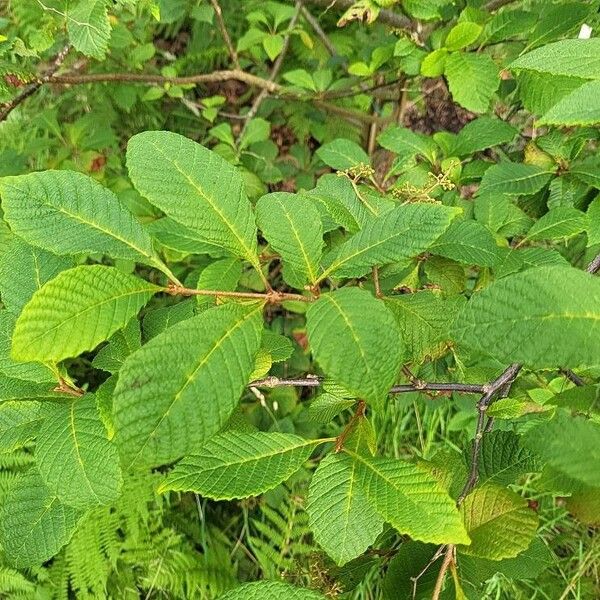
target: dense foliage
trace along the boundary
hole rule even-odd
[[[589,599],[600,597],[600,416],[597,391],[600,369],[600,161],[600,37],[599,0],[296,0],[7,0],[0,7],[0,597],[34,599],[143,598],[247,600],[390,599]]]

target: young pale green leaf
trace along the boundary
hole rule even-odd
[[[12,337],[16,321],[16,317],[11,313],[6,310],[0,310],[0,375],[5,376],[10,379],[23,380],[38,383],[43,383],[56,382],[56,378],[52,370],[45,365],[30,362],[26,363],[18,362],[12,359],[11,355]],[[52,389],[49,385],[46,389]]]
[[[412,203],[398,206],[366,224],[363,229],[326,255],[323,260],[325,271],[318,279],[322,280],[332,274],[342,277],[359,277],[365,274],[374,266],[381,266],[413,257],[428,249],[443,232],[447,229],[451,222],[460,212],[459,208],[427,203]]]
[[[478,39],[482,31],[482,26],[476,23],[467,21],[463,21],[456,24],[449,32],[443,45],[450,51],[456,51],[471,45]]]
[[[384,521],[368,502],[365,494],[358,484],[357,465],[348,455],[341,453],[333,453],[322,460],[314,474],[310,485],[307,508],[310,526],[313,531],[315,539],[338,565],[342,565],[364,553],[368,547],[372,545],[382,530]]]
[[[532,194],[540,190],[549,182],[553,175],[551,170],[534,165],[519,163],[513,163],[508,161],[504,161],[488,168],[483,177],[479,191],[479,195],[490,194],[498,194],[519,195]]]
[[[68,38],[74,48],[86,55],[99,60],[104,60],[111,34],[111,27],[108,17],[106,0],[80,0],[66,12]]]
[[[361,165],[369,165],[370,161],[368,156],[364,150],[356,143],[346,139],[340,138],[321,146],[315,153],[327,166],[340,171]]]
[[[400,295],[393,298],[386,298],[384,302],[397,321],[407,352],[405,360],[418,364],[422,362],[426,357],[437,358],[441,356],[448,350],[451,337],[450,332],[451,326],[464,302],[463,297],[442,298],[441,294],[431,291],[424,291],[411,294]]]
[[[487,434],[482,440],[481,452],[478,467],[479,477],[478,484],[481,485],[491,481],[500,485],[507,485],[515,482],[518,477],[526,473],[535,471],[537,467],[537,462],[531,452],[522,446],[520,437],[511,431],[494,431]]]
[[[111,257],[137,261],[164,269],[153,248],[151,239],[148,234],[112,192],[84,174],[65,170],[61,171],[46,171],[0,179],[0,191],[5,218],[13,232],[30,244],[60,255],[87,253],[101,253]]]
[[[498,252],[499,248],[496,243],[494,237],[488,228],[476,221],[469,220],[452,223],[448,229],[436,240],[429,250],[433,254],[443,256],[467,265],[492,266],[498,262],[499,257]]]
[[[261,315],[262,305],[241,305],[230,303],[209,310],[172,326],[153,338],[139,350],[127,358],[119,374],[119,378],[114,394],[114,419],[117,441],[124,465],[151,466],[167,464],[197,450],[209,438],[220,430],[234,410],[254,368],[255,356],[260,346],[260,336],[263,326]]]
[[[569,206],[559,206],[552,209],[535,222],[527,234],[526,239],[531,241],[550,240],[557,240],[567,238],[586,230],[588,223],[587,215],[581,211]]]
[[[247,584],[240,586],[229,591],[223,595],[219,596],[217,600],[322,600],[326,599],[321,594],[306,588],[298,588],[282,582],[276,581],[261,581]]]
[[[456,52],[451,54],[446,58],[445,67],[445,73],[450,91],[455,102],[459,104],[468,110],[481,113],[486,111],[493,96],[500,82],[498,69],[491,57],[485,54]]]
[[[20,401],[5,401],[0,404],[0,453],[12,452],[36,436],[40,426],[42,418],[40,414],[40,403],[33,401],[26,402]]]
[[[51,495],[55,496],[66,504],[75,508],[84,509],[98,505],[107,505],[118,498],[122,483],[121,471],[116,446],[108,440],[106,431],[99,417],[96,405],[96,400],[93,394],[87,394],[83,397],[70,402],[50,403],[45,405],[43,414],[44,419],[38,435],[35,451],[36,466]]]
[[[37,290],[45,283],[62,271],[74,265],[69,258],[58,256],[42,249],[28,244],[15,236],[9,243],[5,251],[0,256],[0,292],[3,303],[7,309],[16,315],[18,315]]]
[[[308,198],[298,195],[281,192],[277,192],[263,196],[256,205],[257,223],[273,250],[280,254],[283,264],[283,277],[287,284],[301,290],[308,284],[313,284],[317,281],[320,269],[319,262],[321,258],[323,243],[323,228],[318,210]]]
[[[146,131],[132,137],[129,141],[127,151],[127,164],[130,176],[137,190],[151,202],[175,221],[193,230],[204,240],[247,260],[258,268],[256,229],[253,212],[244,188],[243,180],[238,170],[214,152],[181,135],[165,131]]]
[[[588,79],[600,79],[600,38],[592,38],[587,40],[579,39],[571,39],[559,41],[534,50],[518,58],[510,64],[510,68],[516,70],[530,70],[543,73]]]
[[[4,499],[0,521],[0,543],[10,563],[18,568],[38,566],[55,555],[71,538],[82,515],[77,509],[67,506],[49,492],[37,471],[31,469],[15,478]]]
[[[159,488],[160,493],[168,490],[185,491],[192,491],[206,497],[218,500],[228,500],[258,495],[275,487],[295,473],[310,456],[313,450],[322,441],[316,440],[308,440],[292,434],[260,432],[247,433],[236,431],[229,431],[213,437],[203,446],[184,458],[175,468]]]
[[[600,363],[600,281],[586,273],[570,267],[542,267],[531,269],[496,281],[483,290],[474,294],[459,315],[454,327],[455,338],[470,349],[490,355],[504,363],[520,362],[532,368],[550,368],[560,366],[567,368],[594,365]]]
[[[596,125],[600,123],[600,80],[588,82],[581,86],[562,98],[543,115],[537,122],[538,125],[579,126]]]
[[[523,445],[532,451],[550,466],[577,481],[593,487],[600,487],[600,425],[581,417],[572,417],[562,412],[558,412],[554,418],[539,425],[529,430],[523,437]]]
[[[136,277],[122,272],[115,268],[101,265],[83,265],[62,272],[36,292],[17,320],[13,336],[12,358],[23,361],[57,362],[93,349],[127,323],[151,297],[160,288]]]
[[[395,459],[367,457],[348,452],[356,463],[358,483],[364,492],[369,502],[382,517],[401,533],[409,535],[416,540],[440,544],[446,543],[469,544],[469,537],[462,522],[462,518],[452,499],[435,478],[420,466]]]
[[[383,401],[395,380],[402,362],[404,351],[399,329],[393,317],[381,300],[375,299],[369,292],[356,288],[345,288],[325,294],[309,306],[307,313],[307,330],[310,347],[315,358],[327,375],[364,400],[377,404]]]
[[[512,491],[490,482],[472,491],[465,499],[461,509],[471,542],[469,546],[458,547],[461,553],[486,559],[499,560],[515,557],[528,548],[534,537],[538,526],[538,515],[528,506],[527,501]]]

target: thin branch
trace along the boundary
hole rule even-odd
[[[480,452],[482,443],[486,428],[486,412],[488,408],[493,402],[497,395],[503,398],[507,396],[513,383],[521,369],[522,365],[515,363],[507,368],[499,377],[484,387],[485,390],[483,395],[477,403],[478,415],[475,437],[473,441],[471,456],[471,464],[468,478],[458,498],[457,503],[460,506],[466,497],[472,490],[477,483]]]
[[[439,572],[435,585],[432,596],[432,600],[439,600],[442,590],[444,582],[448,569],[450,568],[454,561],[455,546],[453,544],[449,544],[446,548],[444,559]]]
[[[342,450],[347,439],[354,429],[357,422],[365,416],[366,404],[363,400],[359,400],[355,411],[352,417],[341,433],[336,439],[334,452],[338,453]]]
[[[213,8],[222,37],[226,45],[233,64],[237,70],[241,70],[241,67],[237,53],[233,45],[224,21],[222,10],[218,1],[219,0],[210,0]]]
[[[174,284],[172,284],[163,290],[170,295],[188,297],[195,296],[226,297],[248,299],[261,300],[269,304],[280,304],[286,301],[293,301],[312,302],[315,298],[299,294],[280,292],[276,290],[271,290],[265,293],[212,290],[198,289],[188,288]]]
[[[414,383],[397,385],[392,387],[389,392],[391,394],[432,391],[441,392],[474,393],[482,393],[486,390],[486,385],[476,384],[425,382],[417,380]],[[322,386],[324,382],[323,378],[313,375],[308,375],[303,378],[292,378],[288,379],[271,376],[251,383],[252,387],[274,388],[277,387],[303,387],[316,388]]]
[[[560,369],[560,373],[568,379],[577,386],[584,386],[585,382],[582,378],[569,369]]]
[[[267,81],[274,83],[283,65],[284,60],[289,48],[292,30],[294,29],[301,13],[302,5],[301,0],[296,0],[295,12],[288,26],[288,30],[284,38],[282,48],[274,63]],[[246,115],[245,121],[237,140],[242,138],[250,122],[256,115],[262,103],[269,93],[264,87],[254,100],[250,109]]]
[[[600,254],[598,254],[589,264],[586,269],[587,272],[591,274],[596,274],[600,269]]]
[[[69,51],[70,47],[68,44],[57,54],[49,68],[43,76],[34,82],[25,87],[15,98],[3,105],[2,109],[0,112],[0,122],[4,121],[13,110],[30,96],[37,92],[39,88],[50,80],[61,66]]]
[[[494,11],[504,6],[512,3],[516,1],[517,0],[492,0],[489,2],[484,6],[485,10],[490,11]]]
[[[337,50],[325,32],[321,27],[318,21],[303,4],[301,10],[303,16],[312,28],[323,45],[329,54],[333,57],[338,56]]]

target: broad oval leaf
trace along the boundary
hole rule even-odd
[[[83,397],[70,402],[48,403],[44,408],[44,419],[37,438],[35,453],[37,467],[50,493],[56,496],[67,505],[82,509],[97,505],[109,504],[118,498],[122,482],[118,453],[115,445],[108,440],[106,431],[99,417],[96,405],[96,400],[93,394],[87,394]]]
[[[310,456],[315,447],[320,444],[321,440],[308,440],[293,434],[259,432],[249,433],[234,431],[229,431],[212,437],[207,443],[191,456],[187,456],[179,463],[160,487],[159,492],[170,490],[187,491],[194,491],[202,496],[218,500],[228,500],[258,495],[275,487],[295,473]]]
[[[133,136],[129,141],[127,151],[127,164],[130,177],[138,191],[175,221],[197,232],[202,240],[224,248],[258,266],[256,230],[252,209],[240,174],[235,168],[216,153],[181,135],[165,131],[147,131]]]
[[[111,267],[99,265],[83,265],[62,272],[37,291],[23,310],[17,321],[13,336],[12,355],[17,361],[57,362],[93,349],[127,323],[160,287]]]
[[[333,560],[340,566],[361,555],[373,544],[383,528],[384,520],[368,502],[365,493],[358,484],[357,463],[344,453],[334,453],[327,456],[322,460],[314,474],[310,485],[307,509],[312,529],[316,540]]]
[[[73,262],[69,258],[57,255],[26,243],[19,238],[15,236],[0,257],[0,291],[3,303],[7,309],[17,316],[25,305],[42,285],[53,278],[62,271],[73,266]]]
[[[588,218],[586,214],[575,208],[567,206],[559,206],[551,210],[536,221],[527,234],[526,239],[534,241],[543,240],[554,240],[571,237],[585,230],[588,225]]]
[[[363,165],[370,165],[369,157],[363,149],[355,142],[343,138],[339,138],[321,146],[316,152],[316,155],[328,166],[340,171]]]
[[[0,404],[0,452],[3,453],[11,452],[20,447],[36,436],[41,423],[40,407],[41,403],[33,401],[26,402],[20,401],[5,401]]]
[[[472,543],[468,546],[461,546],[459,549],[462,553],[486,559],[497,560],[514,557],[527,549],[535,536],[538,524],[537,514],[528,506],[527,501],[512,491],[495,484],[489,483],[477,488],[466,497],[461,507],[461,511],[464,516],[466,528]]]
[[[448,227],[453,219],[460,213],[460,209],[436,204],[411,203],[399,206],[379,216],[366,224],[363,229],[326,255],[323,261],[326,271],[319,279],[322,280],[332,274],[342,277],[359,277],[368,272],[370,268],[377,265],[381,266],[413,257],[428,249]]]
[[[315,358],[327,375],[344,386],[358,397],[370,402],[379,403],[383,401],[396,378],[402,362],[403,348],[400,332],[394,319],[381,300],[375,299],[369,292],[356,288],[345,288],[322,296],[307,309],[307,330],[310,347]]]
[[[264,195],[257,203],[257,223],[273,250],[280,254],[283,264],[283,277],[288,285],[302,290],[307,283],[314,284],[318,278],[320,270],[319,262],[321,258],[323,243],[323,227],[319,212],[312,202],[303,196],[281,192]]]
[[[495,265],[499,258],[498,247],[492,234],[487,227],[476,221],[468,220],[452,223],[448,229],[440,236],[430,248],[430,252],[468,265],[489,266]]]
[[[600,362],[600,282],[591,275],[570,267],[542,267],[528,270],[496,281],[480,292],[475,292],[458,317],[454,329],[455,338],[470,349],[490,355],[504,363],[520,362],[532,368],[550,368],[560,366],[567,368],[595,365]]]
[[[14,233],[29,243],[57,254],[101,253],[116,258],[138,261],[159,267],[163,267],[154,250],[150,236],[112,192],[84,174],[71,171],[56,171],[51,170],[0,179],[0,190],[5,218]]]
[[[518,163],[514,163],[507,161],[503,161],[488,168],[483,176],[479,190],[478,195],[490,194],[499,195],[497,194],[518,195],[532,194],[540,190],[549,182],[553,175],[553,171],[533,164]]]
[[[261,581],[243,585],[229,591],[223,595],[218,597],[218,600],[283,600],[325,600],[325,597],[315,591],[305,588],[300,588],[278,581]]]
[[[10,563],[19,568],[38,566],[56,554],[71,538],[83,513],[64,504],[49,492],[37,471],[31,469],[25,473],[18,476],[13,482],[5,498],[0,517],[0,543]]]
[[[357,464],[358,482],[371,504],[382,517],[401,533],[409,535],[415,540],[440,544],[450,543],[457,544],[469,544],[469,539],[461,518],[454,501],[431,474],[417,465],[394,459],[375,457],[367,457],[348,452]]]
[[[254,359],[259,348],[262,328],[262,305],[240,305],[232,303],[210,309],[192,318],[176,324],[154,337],[143,347],[127,358],[119,374],[119,378],[114,394],[114,418],[117,442],[125,466],[154,466],[169,463],[195,451],[223,426],[234,410],[254,368]]]

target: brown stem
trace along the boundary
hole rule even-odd
[[[233,45],[224,21],[222,10],[218,1],[219,0],[210,0],[213,8],[222,37],[226,45],[233,64],[237,70],[241,70],[238,56],[234,46]]]
[[[328,52],[332,57],[336,57],[338,55],[337,51],[335,47],[327,35],[321,27],[318,21],[303,4],[301,11],[303,16],[312,28],[323,45]]]
[[[455,546],[450,543],[447,547],[444,555],[444,559],[442,564],[437,578],[432,596],[432,600],[439,600],[442,591],[445,578],[448,570],[454,562],[454,558]]]
[[[365,416],[366,404],[363,400],[359,400],[355,411],[352,417],[340,435],[336,439],[335,447],[334,451],[338,453],[342,450],[345,442],[350,434],[354,429],[357,422]]]
[[[418,24],[405,15],[386,9],[382,9],[379,14],[378,19],[381,22],[400,29],[412,29]],[[306,3],[321,7],[327,10],[331,8],[346,10],[355,4],[357,0],[304,0]]]
[[[171,284],[163,290],[170,295],[188,297],[197,296],[227,297],[260,300],[270,304],[280,304],[286,301],[294,301],[311,302],[313,298],[299,294],[280,292],[272,289],[265,293],[212,290],[207,290],[187,288],[175,284]]]
[[[372,269],[372,275],[376,297],[378,298],[382,298],[383,294],[380,286],[379,271],[378,267],[374,266]]]

